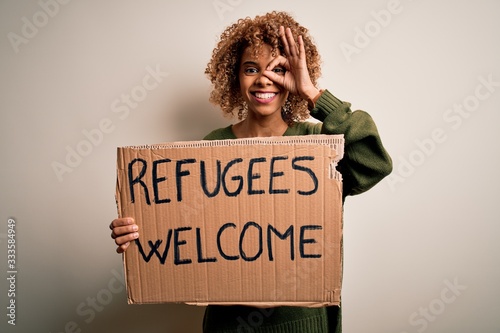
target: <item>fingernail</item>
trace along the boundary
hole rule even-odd
[[[127,224],[133,224],[133,219],[129,218],[127,218]]]
[[[134,239],[136,239],[140,236],[139,235],[138,233],[134,233],[133,236]]]
[[[132,229],[134,230],[132,231],[137,231],[138,230],[138,226],[137,225],[133,225]]]

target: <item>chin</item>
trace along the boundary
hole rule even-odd
[[[270,109],[257,109],[252,111],[248,111],[253,113],[257,116],[263,117],[267,117],[271,116],[275,114],[280,114],[281,116],[281,108],[278,109],[274,108]]]

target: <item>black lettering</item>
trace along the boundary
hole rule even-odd
[[[235,229],[236,229],[236,225],[233,223],[226,223],[220,228],[217,234],[217,244],[218,250],[220,254],[224,259],[229,260],[238,260],[239,258],[239,256],[238,255],[234,256],[230,256],[225,253],[222,249],[221,242],[221,236],[223,231],[228,228],[231,227]]]
[[[166,177],[158,177],[157,173],[158,165],[158,164],[162,163],[166,163],[172,161],[169,159],[163,159],[161,160],[157,160],[153,161],[152,174],[152,179],[154,194],[154,200],[156,204],[163,203],[168,203],[171,201],[169,198],[161,199],[159,198],[159,194],[158,183],[162,182],[166,180]]]
[[[265,190],[253,190],[252,187],[252,183],[253,179],[257,179],[261,178],[261,177],[260,173],[253,173],[253,165],[256,163],[261,163],[266,161],[266,158],[262,157],[258,158],[254,158],[250,159],[249,163],[248,174],[248,193],[249,195],[258,194],[263,194]]]
[[[197,253],[198,263],[211,262],[215,262],[217,261],[216,258],[212,257],[213,258],[203,258],[202,248],[201,233],[200,228],[196,228],[197,248]]]
[[[200,180],[202,188],[206,196],[210,198],[210,197],[214,197],[218,194],[220,190],[221,180],[221,161],[217,159],[216,165],[217,171],[216,178],[216,182],[214,190],[211,193],[207,188],[206,169],[205,165],[205,161],[201,160],[200,163]]]
[[[182,160],[178,160],[176,164],[176,175],[177,195],[177,200],[178,202],[182,201],[182,182],[181,178],[190,174],[191,173],[187,170],[181,170],[183,164],[191,164],[196,162],[196,160],[194,159],[186,159]]]
[[[139,240],[137,239],[136,238],[135,242],[138,247],[139,251],[142,256],[144,260],[144,261],[149,262],[153,254],[156,254],[161,264],[165,264],[166,259],[168,254],[171,242],[172,234],[172,229],[169,229],[167,236],[166,244],[162,255],[159,254],[158,249],[162,242],[162,240],[157,240],[153,245],[153,241],[148,241],[148,244],[151,249],[149,255],[146,255]]]
[[[292,159],[292,167],[294,170],[298,170],[306,172],[311,178],[313,182],[314,187],[313,189],[309,191],[305,191],[297,190],[297,192],[301,195],[311,195],[318,191],[318,180],[314,172],[310,168],[296,164],[297,161],[310,160],[314,160],[314,156],[299,156]]]
[[[288,159],[288,156],[275,156],[271,158],[270,167],[270,174],[269,189],[269,193],[272,194],[284,194],[289,193],[289,189],[274,189],[273,186],[273,178],[283,176],[285,172],[281,171],[275,172],[274,169],[274,165],[275,161],[280,160],[284,160]]]
[[[224,169],[223,173],[222,174],[222,183],[225,194],[230,197],[237,196],[241,191],[243,187],[243,177],[240,175],[235,176],[231,177],[231,180],[235,181],[239,181],[239,183],[237,188],[234,192],[230,192],[227,188],[226,181],[226,175],[228,171],[233,165],[237,163],[241,163],[243,161],[242,158],[236,158],[229,162]]]
[[[181,228],[176,228],[174,232],[174,264],[177,265],[185,264],[189,264],[193,261],[190,259],[181,259],[180,252],[180,246],[183,245],[187,244],[186,240],[179,240],[179,235],[181,232],[188,231],[192,229],[191,227],[179,227]]]
[[[304,238],[305,231],[308,230],[321,230],[323,226],[317,225],[305,225],[300,227],[300,243],[299,241],[300,254],[301,258],[321,258],[321,254],[306,254],[304,248],[304,244],[310,244],[317,243],[315,239],[313,238]]]
[[[158,257],[160,257],[157,251],[158,247],[161,245],[162,241],[163,240],[157,240],[154,245],[151,240],[148,243],[151,249],[150,253],[147,256],[144,251],[141,243],[138,238],[137,240],[136,238],[135,242],[138,247],[139,252],[142,256],[144,261],[147,262],[149,262],[152,256],[152,255],[156,253]]]
[[[145,175],[147,167],[147,163],[144,159],[136,158],[129,163],[128,167],[129,189],[130,190],[131,202],[134,203],[135,201],[135,197],[134,190],[133,186],[138,183],[143,186],[146,203],[151,206],[148,189],[145,183],[141,180],[144,175]],[[133,178],[133,165],[137,162],[141,162],[142,164],[142,168],[139,173],[139,174],[135,179],[131,179]]]
[[[290,258],[293,262],[294,258],[294,226],[292,225],[286,230],[284,234],[282,234],[276,229],[271,225],[268,225],[267,232],[267,241],[269,256],[269,260],[272,261],[274,260],[273,255],[272,249],[271,232],[275,234],[279,239],[284,240],[289,237],[290,237]]]
[[[263,249],[262,238],[263,238],[262,234],[262,230],[261,226],[254,222],[250,221],[244,225],[244,226],[241,232],[240,238],[239,241],[239,248],[240,254],[242,259],[246,261],[254,261],[259,258],[262,253]],[[257,253],[252,257],[248,257],[243,249],[243,241],[247,231],[250,226],[257,228],[259,235],[259,249]]]

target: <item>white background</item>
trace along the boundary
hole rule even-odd
[[[344,332],[415,333],[500,332],[500,289],[498,191],[500,184],[499,134],[500,78],[500,2],[492,0],[468,1],[401,0],[393,9],[391,0],[335,1],[250,1],[244,0],[190,1],[82,1],[74,0],[64,4],[51,1],[4,1],[0,2],[1,97],[0,134],[0,226],[1,266],[7,277],[7,219],[14,218],[17,223],[16,327],[7,324],[7,281],[0,282],[1,304],[0,328],[1,332],[194,332],[199,332],[204,309],[182,305],[130,306],[116,275],[122,274],[121,257],[117,254],[107,226],[117,214],[114,198],[116,146],[199,139],[213,129],[228,124],[219,111],[208,103],[209,83],[203,73],[220,31],[239,18],[264,13],[273,9],[289,11],[312,32],[323,59],[323,76],[319,84],[356,108],[368,111],[374,117],[385,145],[394,160],[394,173],[366,194],[347,199],[345,209],[345,264],[343,298]],[[124,95],[139,91],[148,68],[168,74],[127,114],[113,112],[112,105]],[[66,163],[68,149],[87,148],[86,155],[58,176],[52,165]],[[109,130],[89,148],[83,131],[95,130],[103,119],[109,119]],[[463,116],[452,110],[462,107]],[[492,81],[488,89],[481,80]],[[389,6],[393,13],[383,16]]]

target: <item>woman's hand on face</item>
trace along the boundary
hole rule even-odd
[[[285,29],[282,25],[280,28],[280,34],[284,48],[284,55],[279,55],[270,62],[265,71],[264,75],[274,82],[280,85],[292,94],[297,95],[307,100],[312,100],[320,92],[313,84],[310,78],[307,66],[305,48],[302,36],[298,36],[297,44],[289,27]],[[284,74],[277,71],[276,69],[282,67],[286,70]]]
[[[114,239],[117,246],[116,253],[123,253],[127,249],[131,242],[139,237],[138,231],[138,227],[135,223],[133,218],[118,218],[113,220],[109,226],[112,231],[110,237]]]

